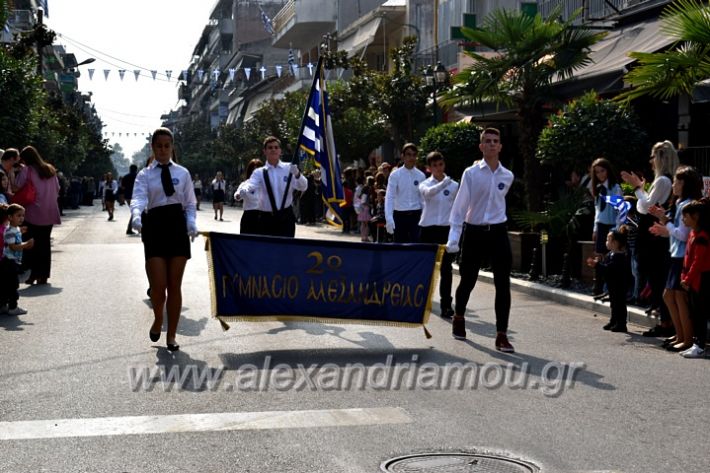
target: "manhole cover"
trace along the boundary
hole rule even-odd
[[[482,473],[535,473],[539,470],[531,464],[518,460],[497,455],[464,453],[427,453],[400,457],[388,460],[381,465],[382,472],[405,472],[409,473],[424,472],[434,472],[438,473],[453,472]]]

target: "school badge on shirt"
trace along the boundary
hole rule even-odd
[[[501,183],[498,184],[498,188],[499,190],[503,190],[505,188],[505,184],[501,182]]]

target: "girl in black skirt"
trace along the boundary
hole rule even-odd
[[[113,177],[111,172],[107,172],[105,176],[104,187],[104,200],[106,209],[109,215],[108,220],[112,222],[114,215],[114,209],[116,197],[116,193],[118,189],[118,185],[116,180]]]
[[[181,284],[186,263],[190,256],[190,237],[194,238],[198,233],[196,226],[196,199],[189,171],[175,162],[172,132],[166,128],[158,128],[153,134],[151,142],[154,160],[137,174],[131,204],[132,227],[140,232],[144,247],[146,266],[150,287],[150,294],[155,320],[149,332],[151,341],[158,342],[163,322],[163,313],[166,308],[168,318],[166,339],[168,351],[177,351],[179,347],[175,340],[182,303]]]
[[[240,234],[260,234],[259,221],[259,217],[260,213],[259,208],[260,193],[258,190],[248,191],[244,185],[248,181],[254,170],[263,166],[263,162],[258,159],[253,159],[247,164],[246,174],[246,178],[238,188],[234,195],[235,200],[243,200],[243,214],[240,223]]]
[[[225,199],[226,182],[221,171],[217,171],[215,178],[211,183],[213,192],[213,208],[215,213],[214,217],[216,221],[219,213],[219,220],[223,222],[223,207]]]

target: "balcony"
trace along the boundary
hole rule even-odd
[[[8,18],[8,23],[11,29],[16,30],[25,31],[30,29],[34,27],[36,20],[34,16],[32,11],[28,10],[12,10]]]
[[[272,20],[274,29],[274,37],[273,46],[279,48],[288,48],[308,50],[319,43],[323,34],[330,32],[335,28],[337,12],[337,2],[324,2],[316,0],[290,0]]]

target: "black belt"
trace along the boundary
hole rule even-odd
[[[394,210],[394,214],[395,213],[402,215],[416,215],[420,214],[422,210],[420,209],[416,209],[418,210],[410,210],[404,211]]]
[[[506,222],[495,224],[479,225],[475,225],[466,223],[465,226],[467,230],[488,232],[500,229],[506,229]]]

